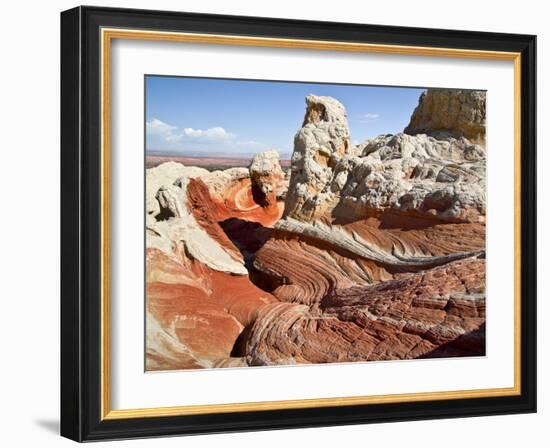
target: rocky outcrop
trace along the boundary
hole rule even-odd
[[[450,136],[456,138],[466,137],[470,142],[476,143],[484,147],[486,135],[486,92],[474,90],[429,89],[419,98],[419,103],[412,115],[409,125],[405,129],[405,133],[413,135],[420,134],[426,134],[441,138]]]
[[[284,207],[283,199],[288,185],[288,181],[280,166],[278,153],[274,151],[268,151],[255,155],[249,168],[231,168],[226,170],[214,172],[200,178],[207,187],[207,193],[215,210],[217,220],[221,221],[232,218],[237,218],[248,221],[261,223],[265,226],[271,227],[281,217]]]
[[[276,234],[256,253],[254,266],[281,284],[273,291],[280,300],[312,304],[341,283],[358,285],[392,278],[392,272],[414,272],[443,265],[453,261],[483,255],[485,247],[485,150],[465,139],[446,138],[442,140],[424,135],[411,136],[406,134],[382,135],[355,146],[350,146],[346,115],[342,105],[335,100],[322,97],[308,96],[305,124],[294,139],[296,146],[292,161],[292,174],[283,217],[275,226]],[[299,273],[287,268],[290,251],[298,258],[307,244]],[[317,155],[320,145],[328,159],[319,159]],[[341,266],[355,266],[351,272],[342,273]],[[316,247],[323,247],[320,257],[316,257]],[[326,256],[330,253],[340,253],[339,257]],[[357,268],[357,260],[365,261]],[[300,239],[298,245],[292,238]]]
[[[349,144],[349,131],[344,107],[335,100],[324,97],[308,96],[305,124],[295,137],[295,149],[292,159],[292,174],[286,200],[284,217],[306,222],[322,219],[331,221],[347,222],[390,213],[408,216],[422,216],[448,222],[479,222],[484,220],[485,210],[485,152],[483,148],[464,139],[448,138],[441,140],[423,135],[410,136],[405,134],[384,135],[368,140],[357,147]]]
[[[145,182],[146,188],[145,198],[146,206],[146,213],[154,217],[160,212],[159,204],[156,198],[157,193],[160,187],[167,185],[171,185],[175,180],[181,177],[200,177],[210,174],[207,170],[202,168],[185,166],[179,163],[173,162],[166,162],[154,168],[146,169],[146,178]]]
[[[179,253],[183,253],[215,270],[235,274],[246,275],[247,271],[244,267],[242,258],[234,246],[229,250],[223,246],[225,241],[217,241],[212,237],[213,233],[200,226],[194,216],[187,207],[187,186],[189,179],[185,177],[180,177],[171,185],[161,187],[158,191],[157,195],[160,211],[158,221],[149,220],[146,227],[148,242],[148,247],[162,250],[169,256],[175,256]]]
[[[332,216],[341,220],[355,220],[370,216],[379,216],[390,213],[406,217],[432,217],[441,222],[483,222],[485,214],[485,155],[482,149],[464,139],[439,140],[424,135],[414,136],[398,134],[391,136],[382,136],[369,140],[358,147],[360,156],[343,157],[335,164],[331,181],[328,187],[339,199],[332,211]]]

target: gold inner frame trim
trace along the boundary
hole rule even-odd
[[[521,394],[521,192],[521,53],[447,48],[293,39],[151,31],[133,29],[101,28],[101,35],[101,248],[101,373],[101,419],[105,420],[238,412],[293,409],[440,400],[512,396]],[[450,391],[308,399],[165,407],[126,409],[111,409],[110,370],[110,156],[110,61],[111,43],[113,39],[122,39],[263,47],[403,55],[464,58],[513,61],[514,65],[514,270],[514,387]]]

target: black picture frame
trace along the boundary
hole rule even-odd
[[[526,35],[416,28],[173,12],[89,7],[78,7],[61,13],[61,422],[61,435],[80,441],[306,427],[536,412],[536,60],[536,36]],[[511,396],[278,410],[101,420],[101,264],[100,239],[101,227],[100,76],[100,31],[102,27],[329,41],[370,43],[425,47],[454,48],[521,53],[521,391],[519,395]]]

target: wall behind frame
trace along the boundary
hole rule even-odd
[[[5,424],[0,435],[0,441],[7,446],[38,443],[43,447],[72,446],[73,442],[58,437],[59,391],[59,65],[59,12],[79,4],[73,1],[55,0],[48,2],[10,2],[4,6],[3,14],[6,19],[0,29],[2,46],[2,69],[0,75],[2,98],[0,110],[2,159],[0,186],[2,194],[1,245],[3,267],[0,285],[3,318],[0,327],[3,360],[0,387],[2,396],[1,417]],[[333,2],[279,0],[275,2],[204,0],[166,0],[98,1],[88,0],[88,5],[175,10],[197,12],[426,27],[538,34],[538,160],[539,230],[550,224],[550,206],[541,208],[550,189],[550,176],[544,174],[550,163],[550,156],[542,151],[547,133],[542,125],[550,120],[548,89],[543,81],[548,75],[549,54],[546,40],[550,31],[543,3],[532,0],[494,3],[465,0],[443,9],[438,1],[409,2],[405,0],[386,2],[359,2],[352,0]],[[550,346],[550,332],[542,328],[541,321],[550,321],[550,314],[542,299],[550,293],[550,269],[546,254],[550,249],[550,237],[539,231],[539,414],[528,415],[398,423],[313,429],[172,438],[112,443],[100,443],[94,446],[176,447],[184,443],[187,447],[234,446],[261,446],[270,447],[314,445],[321,448],[356,442],[377,446],[441,447],[454,448],[493,446],[514,447],[524,445],[541,446],[548,437],[550,390],[543,381],[548,369],[548,355],[542,359],[542,346]]]

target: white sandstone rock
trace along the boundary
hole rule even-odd
[[[209,267],[218,271],[241,275],[248,274],[242,259],[237,260],[232,256],[199,225],[187,205],[187,186],[190,178],[196,175],[206,178],[211,177],[211,173],[201,169],[187,169],[180,164],[170,162],[150,170],[155,170],[151,177],[157,184],[148,185],[148,189],[154,185],[161,185],[154,196],[156,203],[155,208],[151,207],[148,211],[154,209],[157,213],[147,213],[146,226],[147,247],[159,249],[169,256],[177,260],[179,256],[179,248],[183,248],[185,253]]]
[[[260,205],[266,205],[270,200],[271,195],[273,201],[285,194],[289,184],[285,181],[285,174],[281,168],[279,160],[279,155],[276,149],[255,154],[250,164],[249,169],[252,187],[255,198],[259,201]]]
[[[349,142],[350,135],[344,107],[333,98],[310,96],[306,98],[307,108],[303,126],[298,132],[295,139],[295,148],[292,158],[292,170],[284,217],[308,222],[322,218],[329,221],[336,218],[349,221],[361,219],[391,210],[429,216],[452,222],[484,222],[485,208],[485,150],[463,137],[457,138],[448,136],[438,139],[425,134],[409,135],[403,133],[378,136],[354,147]]]
[[[161,186],[170,185],[178,178],[182,176],[189,177],[201,177],[209,174],[208,170],[201,168],[184,166],[183,164],[171,161],[146,170],[146,213],[154,216],[159,213],[160,209],[156,197],[157,192]]]

